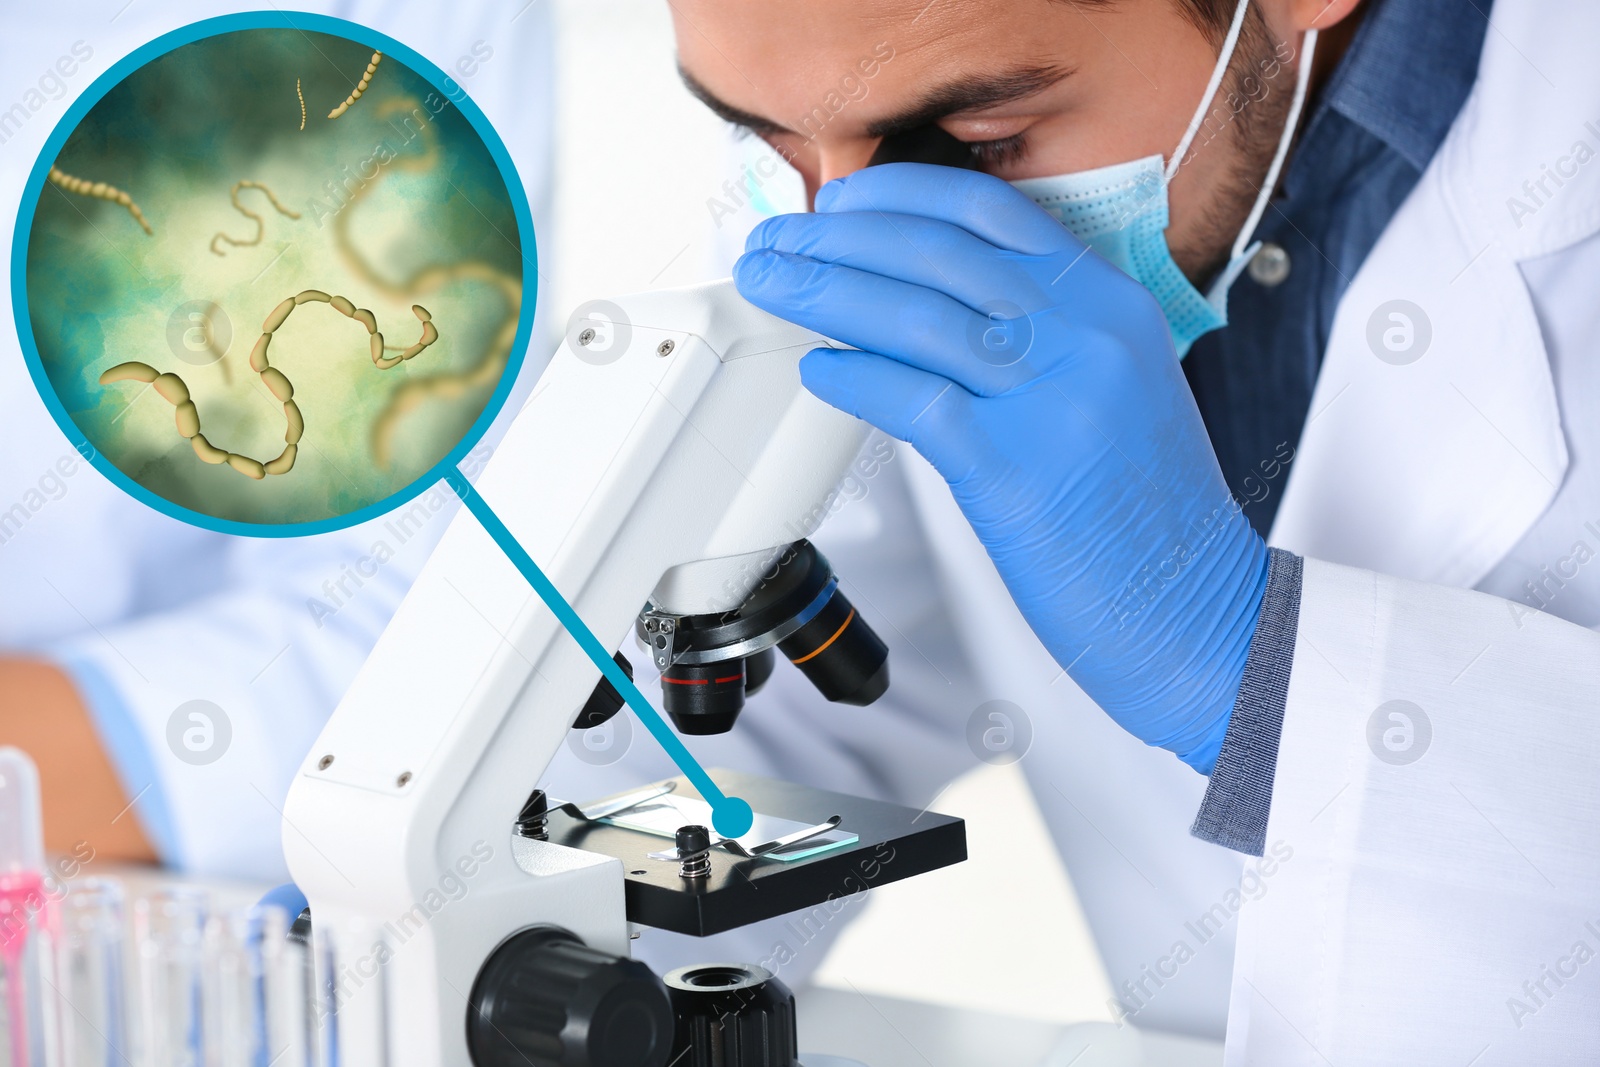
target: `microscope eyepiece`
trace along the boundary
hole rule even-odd
[[[775,648],[799,668],[827,700],[861,706],[869,705],[886,691],[888,684],[887,648],[840,589],[827,559],[804,539],[788,547],[767,576],[736,611],[679,617],[647,606],[636,631],[662,673],[663,704],[679,731],[686,734],[715,734],[730,731],[747,697],[764,685],[775,667]]]

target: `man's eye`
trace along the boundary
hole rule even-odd
[[[967,142],[975,160],[986,169],[998,168],[1021,160],[1026,154],[1026,146],[1025,134],[1019,133],[1006,138],[988,141]]]

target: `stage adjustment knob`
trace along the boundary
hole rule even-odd
[[[546,926],[520,932],[500,946],[483,965],[474,985],[467,1020],[469,1050],[475,1067],[650,1067],[666,1067],[675,1029],[671,1006],[661,980],[642,962],[594,950],[566,931]]]
[[[795,999],[787,986],[762,967],[744,964],[706,964],[673,970],[664,977],[676,1020],[672,1067],[798,1067]]]

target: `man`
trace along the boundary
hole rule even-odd
[[[1596,168],[1600,88],[1570,12],[1527,0],[1499,0],[1493,16],[1420,0],[1315,0],[753,5],[675,0],[681,66],[689,83],[717,112],[765,137],[803,174],[817,214],[776,218],[754,230],[734,277],[751,301],[860,350],[813,352],[800,367],[813,392],[913,445],[937,470],[1042,648],[1119,726],[1210,778],[1193,829],[1205,841],[1261,856],[1221,911],[1241,915],[1228,1025],[1231,1062],[1581,1062],[1592,1042],[1596,996],[1578,975],[1597,945],[1594,687],[1600,656],[1600,595],[1591,575],[1597,503],[1593,279],[1600,264]],[[1112,924],[1095,923],[1119,992],[1153,1006],[1219,956],[1193,924],[1166,955],[1139,966]],[[922,146],[953,136],[987,175],[887,161],[917,131]],[[1039,792],[1082,890],[1072,838],[1092,835],[1150,856],[1138,839],[1051,806]],[[1115,817],[1138,826],[1142,783],[1090,772]],[[983,575],[943,564],[960,613],[988,611]],[[969,654],[1007,656],[987,635],[1022,643],[1002,622],[967,632]],[[841,76],[864,77],[875,55],[870,93],[839,95]],[[1037,766],[1058,744],[1024,762],[1036,787],[1063,769]],[[1090,891],[1091,922],[1110,913]],[[1115,753],[1088,729],[1086,747]]]

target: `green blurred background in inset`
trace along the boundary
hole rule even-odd
[[[141,485],[180,506],[219,518],[260,524],[303,523],[345,515],[403,489],[448,454],[484,408],[509,358],[521,303],[521,240],[510,195],[486,145],[444,94],[390,55],[383,57],[364,95],[336,120],[326,116],[355,88],[373,49],[339,37],[287,29],[235,31],[182,46],[135,71],[94,106],[54,160],[62,172],[127,191],[155,231],[147,236],[123,206],[45,185],[33,223],[27,261],[28,310],[44,369],[67,412],[101,454]],[[429,309],[441,339],[413,359],[387,371],[373,365],[366,329],[323,303],[301,304],[273,337],[268,359],[292,381],[306,426],[293,471],[259,481],[201,461],[175,427],[173,406],[139,382],[97,384],[103,370],[132,359],[183,378],[197,406],[204,436],[216,447],[267,462],[283,451],[283,410],[247,363],[264,319],[281,300],[305,289],[321,289],[372,310],[389,346],[410,346],[422,333],[411,304]],[[279,214],[260,190],[240,189],[240,203],[263,218],[260,244],[210,251],[216,233],[252,240],[257,224],[233,208],[229,192],[240,179],[263,183],[298,220]],[[212,302],[221,312],[195,318],[180,309],[194,301]],[[307,107],[303,132],[296,78]]]

